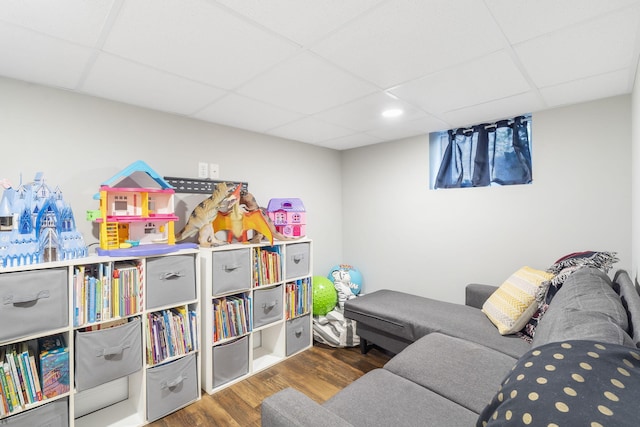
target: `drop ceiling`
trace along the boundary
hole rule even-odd
[[[0,5],[0,76],[34,83],[339,150],[383,142],[631,92],[633,88],[640,51],[640,0],[172,0],[1,0]],[[401,108],[405,113],[393,119],[380,115],[387,108]]]

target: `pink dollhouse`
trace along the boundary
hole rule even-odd
[[[100,227],[100,247],[98,254],[117,255],[121,251],[144,254],[162,253],[178,249],[175,245],[174,222],[179,219],[174,213],[174,188],[169,184],[143,161],[136,161],[101,185],[100,190],[93,198],[100,200],[100,214],[96,221]]]
[[[292,237],[301,237],[305,235],[306,219],[306,213],[305,208],[301,200],[296,198],[288,199],[278,199],[270,199],[267,208],[267,212],[277,231],[285,236]]]

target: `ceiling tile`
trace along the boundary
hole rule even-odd
[[[185,115],[191,114],[226,93],[222,90],[147,67],[107,54],[101,54],[94,63],[88,76],[85,80],[82,89],[88,93],[97,96],[148,108]]]
[[[429,73],[443,69],[504,47],[504,38],[496,25],[481,25],[493,21],[484,3],[476,0],[441,0],[423,1],[397,0],[388,2],[313,46],[312,50],[350,71],[376,84],[383,89],[415,79]]]
[[[531,91],[526,93],[469,107],[447,112],[441,115],[442,119],[449,123],[449,127],[442,128],[438,130],[445,130],[459,127],[463,127],[495,121],[541,110],[546,107],[540,98],[535,92]]]
[[[590,19],[595,18],[629,5],[639,4],[639,0],[565,0],[561,1],[553,0],[485,0],[486,4],[511,43],[517,43]]]
[[[417,108],[401,100],[384,92],[378,92],[373,94],[349,103],[323,112],[314,116],[324,121],[359,131],[364,131],[374,128],[387,126],[397,126],[411,120],[426,117],[426,114]],[[382,115],[383,110],[397,108],[404,111],[403,115],[392,119],[384,118]]]
[[[198,0],[137,0],[125,2],[104,46],[105,51],[148,65],[225,89],[233,88],[296,52],[299,48],[292,43],[250,24],[227,11],[210,3]]]
[[[348,1],[340,0],[307,1],[293,0],[246,0],[242,1],[232,0],[217,0],[218,3],[222,4],[247,17],[253,21],[302,45],[307,45],[333,31],[379,3],[383,0],[352,0]]]
[[[114,0],[76,0],[54,1],[30,0],[3,0],[0,4],[0,21],[12,23],[51,36],[86,46],[93,47],[98,39],[111,9]]]
[[[507,97],[530,90],[529,85],[507,52],[500,51],[481,58],[394,88],[389,91],[398,97],[413,103],[428,112],[437,115],[444,112]]]
[[[271,105],[235,94],[230,94],[215,102],[193,116],[197,118],[234,127],[246,129],[258,132],[265,132],[270,129],[280,126],[303,117],[299,114],[287,111]]]
[[[635,40],[640,22],[640,9],[636,8],[633,13],[627,11],[609,15],[562,31],[551,33],[515,46],[515,51],[535,83],[540,87],[555,85],[572,80],[600,74],[630,66],[630,58],[634,58],[635,46],[627,41]]]
[[[387,126],[380,127],[367,131],[367,134],[381,139],[385,141],[400,139],[418,135],[425,135],[431,132],[439,130],[447,127],[447,124],[436,118],[428,117],[406,122],[401,127]]]
[[[305,52],[271,69],[240,88],[238,92],[249,97],[305,114],[313,114],[348,102],[376,91],[374,86],[359,80],[347,73],[329,64],[310,53]]]
[[[629,74],[627,69],[617,71],[583,79],[577,80],[562,84],[541,89],[541,93],[546,102],[550,106],[556,106],[565,105],[578,102],[584,102],[596,99],[628,93],[629,83]]]
[[[0,23],[0,71],[0,75],[39,84],[68,89],[75,88],[92,53],[90,49],[56,39],[10,24]]]
[[[339,150],[344,150],[369,145],[376,144],[384,141],[383,139],[379,138],[363,133],[355,134],[328,140],[315,144],[324,147]]]
[[[266,133],[273,135],[289,139],[315,144],[320,143],[324,141],[333,139],[350,135],[354,133],[354,131],[324,122],[310,117],[307,117],[296,121],[270,130]]]

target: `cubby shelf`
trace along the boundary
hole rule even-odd
[[[312,345],[311,290],[312,260],[312,241],[304,238],[298,240],[276,241],[272,244],[234,244],[200,250],[201,263],[202,333],[202,377],[201,381],[203,390],[211,394],[284,360]],[[251,308],[247,330],[234,337],[225,336],[215,329],[220,327],[220,319],[216,319],[215,308],[223,300],[241,295],[249,301],[247,305]],[[223,336],[219,341],[213,338]]]
[[[32,343],[52,337],[62,337],[69,359],[59,365],[68,377],[69,390],[16,408],[12,411],[0,410],[0,423],[11,425],[39,425],[45,420],[54,426],[137,426],[144,425],[200,399],[200,275],[200,258],[198,249],[185,249],[162,255],[126,257],[93,256],[66,261],[0,269],[0,293],[2,298],[15,297],[15,302],[0,306],[0,322],[6,326],[0,333],[0,348]],[[176,328],[181,327],[179,316],[186,316],[194,330],[187,341],[182,329],[166,336],[160,334],[170,333],[170,328],[165,331],[150,328],[147,320],[152,313],[175,314],[175,318],[167,320]],[[33,357],[39,359],[40,354],[37,348]]]

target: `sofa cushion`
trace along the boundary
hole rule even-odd
[[[413,343],[389,361],[384,368],[433,391],[438,394],[475,412],[480,413],[499,386],[500,382],[516,363],[516,359],[478,344],[433,332]]]
[[[512,334],[520,331],[529,320],[537,309],[536,294],[542,283],[551,279],[554,274],[524,266],[510,276],[487,300],[482,307],[482,311],[498,329],[499,333],[503,335]]]
[[[345,302],[344,317],[358,321],[358,329],[361,324],[366,324],[368,328],[380,330],[387,334],[400,337],[408,342],[413,342],[430,333],[437,332],[475,342],[517,358],[523,354],[530,348],[530,344],[514,335],[500,336],[495,327],[479,309],[459,304],[445,302],[401,292],[389,290],[379,290]]]
[[[451,425],[468,426],[473,425],[478,415],[415,383],[384,369],[376,369],[369,372],[343,389],[322,405],[355,426],[447,426]]]
[[[536,330],[538,324],[545,314],[548,307],[555,295],[562,286],[565,280],[575,272],[585,267],[590,267],[597,268],[607,273],[611,267],[618,259],[615,252],[587,251],[570,254],[563,257],[558,260],[546,270],[555,275],[552,279],[542,285],[537,296],[538,303],[538,307],[534,314],[519,334],[526,340],[531,342],[535,334]]]
[[[628,327],[627,331],[632,338],[636,346],[640,348],[640,297],[637,285],[633,283],[627,272],[623,270],[619,270],[614,277],[614,289],[619,294],[622,303],[627,313],[628,321]]]
[[[640,418],[640,380],[640,351],[614,344],[572,340],[550,343],[530,351],[521,358],[506,378],[490,403],[481,413],[476,425],[481,426],[532,425],[537,426],[557,425],[576,426],[637,426]]]
[[[531,346],[536,347],[551,342],[569,339],[589,339],[618,344],[631,345],[631,339],[626,332],[628,326],[627,315],[619,297],[613,289],[609,277],[597,268],[584,267],[578,270],[569,276],[554,297],[541,321],[538,325]]]

